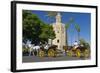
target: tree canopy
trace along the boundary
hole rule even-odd
[[[85,40],[82,38],[78,41],[80,41],[80,46],[81,44],[87,48],[90,48],[90,44]]]
[[[51,25],[47,24],[40,20],[40,18],[35,14],[30,11],[24,10],[23,11],[23,41],[26,41],[27,39],[32,41],[32,43],[37,44],[39,44],[41,42],[47,42],[49,38],[52,39],[56,38],[55,37],[55,34],[53,30],[53,27]]]

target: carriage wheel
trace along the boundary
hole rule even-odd
[[[70,52],[67,52],[67,55],[71,57],[72,57],[73,54],[72,51],[68,51]]]
[[[45,52],[42,50],[40,50],[38,54],[40,58],[41,57],[44,57],[45,56]]]
[[[79,49],[78,48],[76,51],[76,57],[79,57],[80,59],[81,53]]]
[[[53,49],[49,49],[51,50],[48,50],[48,57],[54,57],[55,55],[55,51]]]
[[[87,58],[89,57],[89,53],[90,54],[88,49],[87,48],[84,52],[84,57]]]
[[[54,51],[54,56],[57,57],[58,56],[57,51],[58,50]]]

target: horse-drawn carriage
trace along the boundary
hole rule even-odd
[[[81,46],[75,47],[70,47],[70,48],[66,50],[66,52],[68,56],[72,56],[82,58],[88,58],[90,55],[90,49],[86,47],[79,45]]]
[[[35,46],[32,44],[25,44],[27,45],[23,45],[23,55],[26,56],[32,56],[45,57],[55,57],[59,55],[61,54],[59,53],[63,53],[61,51],[57,49],[57,45],[53,45],[49,46],[48,44],[46,45],[39,45]]]
[[[41,57],[46,57],[44,56],[53,57],[57,57],[61,52],[61,51],[57,49],[57,45],[53,45],[51,46],[47,49],[43,49],[45,48],[41,47],[38,53],[38,56]]]
[[[74,57],[72,56],[77,57],[82,58],[80,57],[84,58],[88,58],[90,55],[90,49],[84,46],[78,45],[77,47],[75,46],[63,46],[63,51],[59,50],[57,46],[58,45],[53,45],[49,46],[48,44],[44,46],[43,45],[41,46],[37,45],[39,46],[35,46],[31,44],[29,44],[23,47],[23,55],[27,55],[31,56],[32,55],[40,57],[55,57],[66,54],[66,56]]]

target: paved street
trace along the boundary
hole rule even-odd
[[[39,62],[52,61],[62,61],[67,60],[65,61],[72,60],[82,60],[82,59],[75,57],[61,56],[63,57],[43,57],[31,56],[23,56],[23,62],[27,62],[25,63],[30,62]]]

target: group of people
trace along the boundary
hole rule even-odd
[[[83,44],[81,44],[76,41],[73,43],[73,46],[75,49],[79,47],[84,47]]]

